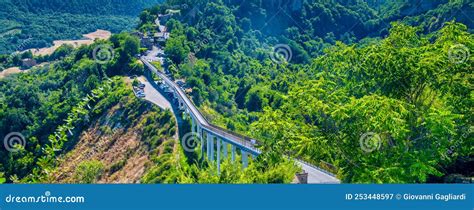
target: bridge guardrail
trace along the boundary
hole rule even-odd
[[[331,172],[315,165],[306,161],[302,160],[304,159],[299,159],[295,158],[296,160],[313,168],[315,168],[324,173],[332,177],[336,178],[335,174],[334,174]]]
[[[186,94],[181,90],[174,85],[168,85],[172,88],[177,92],[182,93],[186,98]],[[207,120],[202,114],[199,110],[200,109],[195,108],[195,109],[202,118],[202,120],[204,120],[206,124],[209,124]],[[192,102],[193,101],[187,98],[189,102],[190,102],[193,107],[198,107]],[[162,77],[167,77],[163,75],[164,74],[160,72],[156,72]],[[150,68],[150,65],[148,61],[144,61],[146,62],[148,67]],[[172,82],[171,80],[167,78],[169,80]],[[184,99],[183,99],[183,100],[187,101]]]
[[[236,134],[236,133],[217,126],[210,124],[207,126],[209,130],[213,130],[223,136],[226,137],[235,137],[237,138],[233,138],[233,140],[246,147],[257,152],[257,153],[261,153],[261,150],[256,147],[255,146],[250,140],[252,140],[251,138],[243,136],[239,134]],[[228,133],[232,135],[225,134]],[[214,130],[219,130],[217,131]],[[243,139],[245,140],[240,140]]]
[[[208,122],[206,118],[204,116],[200,111],[199,109],[195,108],[195,109],[201,117],[206,123],[208,125],[202,125],[204,126],[208,126],[210,130],[214,129],[215,130],[220,131],[219,134],[226,137],[230,135],[225,134],[228,133],[238,138],[234,138],[234,140],[237,141],[244,146],[245,146],[260,153],[260,150],[253,145],[251,142],[253,139],[257,144],[260,143],[256,140],[242,135],[232,131],[216,126]],[[173,84],[169,84],[170,88],[174,89],[177,92],[182,93],[186,98],[186,94],[183,92]],[[155,68],[149,62],[143,59],[142,60],[148,67],[149,68]],[[159,71],[155,71],[158,75],[164,79],[165,75]],[[191,104],[194,107],[198,107],[192,102],[193,101],[188,98],[188,100]],[[172,82],[171,80],[167,78],[164,80],[168,79]],[[243,141],[239,139],[243,139],[245,141]]]

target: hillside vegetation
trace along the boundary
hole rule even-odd
[[[212,122],[263,141],[264,147],[304,159],[334,172],[345,182],[368,183],[406,183],[438,181],[454,172],[470,177],[474,176],[466,163],[472,162],[472,130],[473,118],[472,75],[474,40],[472,33],[473,4],[468,1],[385,1],[380,4],[368,4],[362,1],[225,1],[171,0],[165,4],[143,12],[140,25],[147,25],[154,11],[165,12],[167,8],[175,8],[185,4],[193,7],[181,7],[180,14],[166,24],[173,32],[165,47],[169,66],[175,77],[184,78],[193,89],[191,97]],[[276,47],[282,47],[283,53],[275,55]]]
[[[105,110],[103,114],[95,120],[90,122],[90,126],[83,131],[71,150],[57,160],[61,162],[51,175],[51,182],[68,183],[138,183],[143,175],[147,172],[152,164],[151,156],[159,156],[172,153],[175,140],[173,136],[176,131],[174,118],[171,112],[162,110],[150,103],[141,100],[134,96],[129,85],[122,84],[116,88],[116,92],[125,92],[124,96],[116,100],[116,104]],[[165,148],[171,144],[171,150]]]
[[[57,157],[68,152],[78,139],[79,134],[92,122],[117,103],[124,96],[132,94],[131,90],[123,87],[124,85],[119,78],[111,80],[110,77],[127,73],[139,73],[143,71],[143,66],[134,56],[139,52],[139,43],[138,39],[127,34],[112,35],[111,41],[101,41],[89,46],[84,46],[77,49],[64,51],[61,47],[57,51],[61,51],[61,58],[48,65],[35,68],[24,74],[13,75],[0,80],[0,133],[5,135],[12,132],[22,133],[27,142],[19,152],[10,152],[3,148],[0,152],[0,170],[8,180],[8,182],[16,181],[29,182],[44,182],[48,178],[47,174],[56,167],[56,161]],[[92,52],[96,48],[100,48],[103,53],[109,55],[107,62],[96,62]]]
[[[82,35],[100,29],[108,30],[114,33],[132,29],[137,22],[136,15],[144,8],[154,5],[163,0],[131,0],[127,1],[119,0],[70,0],[66,1],[58,0],[0,0],[0,54],[4,54],[24,50],[31,48],[38,48],[50,46],[54,40],[69,39],[81,39]]]
[[[219,175],[216,164],[200,157],[201,151],[186,152],[171,138],[176,131],[171,114],[134,97],[123,79],[123,75],[144,74],[144,66],[135,56],[144,51],[138,38],[127,33],[114,34],[109,40],[74,49],[65,45],[50,56],[36,59],[52,62],[47,66],[34,68],[27,73],[9,76],[0,80],[0,133],[20,132],[27,138],[26,146],[13,148],[18,152],[0,151],[0,182],[78,182],[83,183],[106,182],[177,183],[289,183],[299,169],[290,158],[299,158],[332,172],[344,183],[389,183],[472,182],[474,156],[473,119],[473,70],[474,63],[473,2],[465,0],[419,1],[397,0],[374,1],[346,0],[229,0],[169,0],[164,3],[142,11],[135,29],[144,32],[156,32],[158,27],[153,23],[159,14],[175,13],[165,24],[172,34],[163,47],[166,55],[164,69],[169,70],[174,78],[183,80],[191,90],[189,96],[209,121],[222,127],[258,140],[263,153],[253,160],[245,170],[239,162],[223,161]],[[78,7],[84,13],[76,13],[68,8],[53,8],[41,1],[29,1],[31,5],[22,7],[26,13],[14,6],[19,13],[0,23],[9,25],[8,30],[18,32],[18,40],[27,39],[22,34],[23,23],[15,22],[26,14],[87,16],[89,11],[98,12],[104,8],[88,8],[92,1]],[[15,57],[0,56],[1,65],[10,66],[31,55],[26,53]],[[104,49],[107,62],[98,62],[92,54],[96,47]],[[183,134],[190,131],[190,119],[183,119],[183,128],[178,130]],[[117,15],[118,10],[103,15]],[[30,27],[40,27],[36,21]],[[99,145],[107,145],[108,151]]]

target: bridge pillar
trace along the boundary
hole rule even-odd
[[[248,164],[248,155],[246,151],[242,150],[241,149],[242,160],[243,168],[247,168]]]
[[[208,132],[207,135],[207,152],[208,160],[211,161],[212,161],[211,156],[212,155],[211,152],[213,149],[211,145],[212,139],[213,137],[211,136],[213,135]]]
[[[211,161],[214,161],[215,152],[214,151],[214,136],[211,136]]]
[[[205,140],[203,136],[203,132],[202,127],[198,126],[198,134],[200,139],[201,145],[201,155],[204,160],[205,154],[204,156],[205,147],[205,143],[204,145]]]
[[[222,141],[223,151],[223,158],[224,160],[227,159],[228,151],[228,144],[224,141]]]
[[[211,135],[210,140],[210,161],[214,161],[214,137],[215,136]]]
[[[201,138],[203,138],[203,128],[200,124],[198,128],[200,129],[198,131]]]
[[[218,174],[220,174],[220,162],[221,158],[220,160],[221,150],[221,141],[223,141],[219,138],[217,138],[217,160],[216,158],[217,166]]]
[[[231,154],[232,162],[236,161],[235,160],[235,156],[236,148],[232,143],[231,145]]]

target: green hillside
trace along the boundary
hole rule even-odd
[[[299,157],[333,171],[345,182],[380,183],[402,183],[425,182],[446,178],[451,173],[462,173],[466,176],[473,176],[465,167],[472,159],[472,104],[472,86],[473,13],[469,13],[474,5],[468,1],[424,1],[417,5],[407,2],[388,1],[380,5],[368,4],[363,1],[282,1],[230,1],[217,1],[181,0],[153,9],[165,11],[167,7],[188,4],[195,7],[181,7],[181,15],[177,15],[166,25],[173,30],[165,48],[170,68],[176,78],[184,78],[191,87],[193,100],[215,124],[266,141],[266,147]],[[378,143],[375,151],[364,152],[359,143],[368,135]]]
[[[84,34],[100,29],[109,30],[114,33],[132,29],[137,22],[136,16],[142,9],[157,4],[163,0],[122,1],[124,0],[98,0],[82,1],[69,0],[65,1],[53,0],[0,0],[0,54],[4,54],[24,50],[30,48],[39,48],[51,45],[53,40],[66,39],[79,39]]]
[[[18,152],[0,151],[0,182],[50,182],[54,180],[81,180],[88,183],[112,177],[110,171],[124,171],[125,162],[141,151],[130,150],[112,167],[106,167],[98,160],[79,164],[79,177],[91,170],[101,174],[94,177],[52,179],[49,173],[55,169],[71,176],[71,166],[61,167],[56,161],[82,152],[69,150],[79,142],[87,146],[87,139],[77,137],[86,131],[99,133],[112,143],[116,141],[111,125],[121,124],[130,126],[129,135],[141,135],[140,143],[146,150],[147,158],[139,177],[132,179],[144,183],[290,183],[299,169],[291,158],[298,158],[333,173],[344,183],[449,183],[472,182],[474,159],[473,116],[474,98],[473,86],[474,46],[474,2],[466,0],[382,0],[378,1],[340,0],[172,0],[148,8],[137,14],[138,8],[152,1],[138,1],[130,5],[113,7],[105,0],[100,8],[92,1],[78,1],[71,2],[71,8],[50,6],[63,4],[57,1],[27,1],[19,6],[7,3],[3,9],[1,47],[8,52],[32,36],[36,37],[25,46],[41,46],[58,37],[73,37],[102,26],[114,31],[132,29],[152,34],[159,28],[154,21],[161,14],[173,13],[168,20],[161,19],[171,33],[169,39],[156,45],[164,50],[162,69],[171,78],[185,84],[181,87],[210,123],[256,140],[262,153],[250,161],[248,168],[228,160],[222,162],[220,174],[216,173],[216,164],[199,157],[200,149],[185,151],[174,138],[175,126],[170,112],[154,108],[133,96],[128,83],[134,83],[123,76],[147,73],[137,54],[148,54],[137,36],[124,32],[114,35],[109,39],[75,49],[64,45],[49,57],[33,57],[42,62],[49,62],[48,66],[37,66],[25,73],[0,78],[0,133],[20,132],[27,140],[25,148],[12,148]],[[0,56],[1,65],[11,67],[33,55],[25,53],[16,57]],[[94,47],[107,45],[107,63],[99,62],[93,55]],[[191,119],[183,117],[178,126],[180,135],[190,132]],[[112,122],[101,124],[91,127],[91,122]]]

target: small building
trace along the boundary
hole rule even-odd
[[[149,33],[147,32],[143,33],[139,31],[135,31],[130,34],[137,37],[140,39],[140,43],[141,47],[147,48],[148,49],[152,49],[153,46],[155,42],[155,38],[148,35]]]
[[[168,38],[169,40],[170,33],[166,32],[158,32],[154,34],[154,40],[157,42],[165,42]]]
[[[37,65],[36,60],[35,60],[31,58],[25,58],[27,59],[22,59],[22,67],[26,68],[30,68],[36,65]]]

